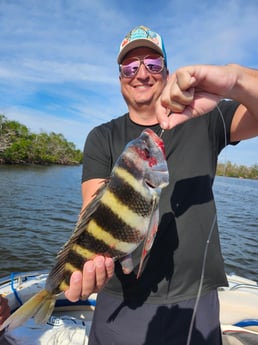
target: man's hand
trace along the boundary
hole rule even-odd
[[[166,85],[161,95],[160,102],[163,107],[170,110],[170,116],[168,116],[163,112],[159,112],[158,121],[163,129],[169,129],[193,117],[196,117],[204,114],[212,110],[222,98],[230,97],[231,91],[236,84],[237,74],[235,70],[231,65],[225,66],[201,65],[195,65],[184,67],[179,69],[169,77]]]
[[[111,277],[113,276],[114,272],[114,263],[112,258],[105,258],[102,256],[97,256],[92,260],[90,260],[85,263],[82,273],[79,271],[74,272],[71,277],[70,281],[70,285],[69,289],[65,291],[66,298],[72,302],[76,302],[80,299],[87,299],[91,293],[100,291]]]

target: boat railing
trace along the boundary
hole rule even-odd
[[[258,287],[257,285],[245,284],[237,284],[233,286],[228,289],[232,291],[235,290],[244,289],[248,289],[249,292],[250,288],[252,290],[254,290],[258,292]]]
[[[2,286],[8,284],[9,284],[14,281],[19,285],[23,282],[29,280],[30,278],[34,278],[41,275],[48,274],[48,271],[46,270],[39,270],[41,271],[22,272],[12,272],[11,274],[0,278],[0,286]]]

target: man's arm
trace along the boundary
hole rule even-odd
[[[204,65],[196,65],[184,67],[179,69],[169,77],[167,84],[161,96],[161,106],[171,109],[172,113],[168,118],[161,111],[158,119],[162,127],[165,129],[171,128],[180,123],[184,122],[190,118],[202,115],[213,109],[222,98],[236,100],[241,104],[237,109],[232,122],[231,129],[231,141],[236,141],[258,136],[258,71],[238,65],[233,64],[224,66]]]

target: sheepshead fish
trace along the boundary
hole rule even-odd
[[[33,316],[37,323],[46,323],[54,308],[56,296],[68,288],[71,275],[76,270],[82,271],[84,263],[99,254],[111,257],[115,260],[120,260],[123,269],[128,273],[134,268],[130,254],[143,242],[143,249],[137,277],[141,274],[143,261],[153,242],[158,226],[158,203],[162,188],[168,185],[169,177],[165,156],[163,140],[150,129],[145,129],[138,138],[129,142],[115,164],[110,177],[97,192],[90,204],[83,211],[79,218],[71,238],[67,241],[62,250],[58,253],[56,263],[47,277],[45,288],[35,295],[23,305],[4,322],[0,330],[5,328],[12,329],[17,327]]]

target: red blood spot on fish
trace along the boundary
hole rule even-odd
[[[157,164],[157,162],[156,158],[152,157],[149,159],[149,166],[152,167]]]
[[[150,135],[156,144],[162,151],[164,155],[165,158],[165,149],[163,140],[152,131],[152,130],[148,128],[144,131]]]
[[[139,156],[139,157],[145,161],[148,161],[149,162],[149,166],[152,167],[156,165],[157,163],[157,159],[154,157],[150,156],[150,154],[149,150],[145,148],[146,149],[142,149],[138,147],[135,147],[135,150]]]

